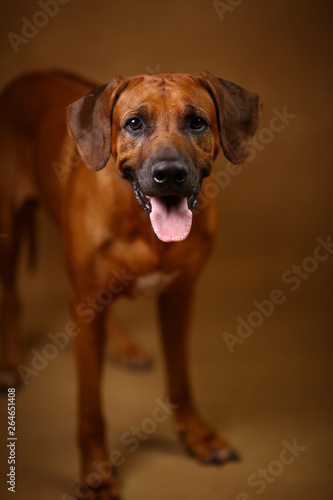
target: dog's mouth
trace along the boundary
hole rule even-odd
[[[196,192],[187,197],[182,197],[170,195],[164,196],[149,196],[144,194],[134,179],[132,175],[126,175],[127,179],[131,184],[137,199],[140,205],[149,215],[154,232],[159,239],[164,242],[179,242],[185,240],[191,231],[193,214],[192,212],[197,202],[201,186],[199,186]]]

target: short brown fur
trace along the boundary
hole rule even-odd
[[[85,81],[62,72],[24,74],[4,90],[0,100],[0,232],[9,235],[0,242],[0,276],[4,289],[0,327],[2,339],[2,374],[6,373],[11,385],[19,380],[17,369],[20,363],[18,343],[18,320],[19,302],[15,286],[16,267],[20,242],[25,233],[25,214],[31,210],[31,201],[40,203],[57,223],[62,233],[68,272],[73,285],[74,295],[72,306],[73,319],[80,331],[75,340],[79,386],[79,437],[82,479],[89,484],[89,474],[94,471],[92,463],[108,461],[100,396],[100,379],[105,339],[106,307],[88,321],[82,310],[82,302],[108,287],[111,277],[118,276],[114,284],[118,290],[123,275],[123,293],[114,293],[114,299],[124,294],[133,295],[141,277],[153,273],[177,274],[172,282],[159,294],[158,303],[168,376],[168,392],[171,402],[176,405],[175,420],[186,449],[203,462],[221,463],[236,457],[229,445],[200,417],[192,399],[187,364],[187,343],[194,290],[197,278],[212,248],[216,234],[216,207],[213,199],[194,215],[191,232],[185,240],[177,243],[163,243],[154,234],[147,213],[140,207],[130,184],[123,176],[130,168],[133,176],[139,175],[141,166],[165,151],[176,151],[194,165],[194,182],[212,183],[209,174],[221,144],[227,157],[235,164],[245,160],[248,152],[249,142],[258,124],[260,105],[258,96],[206,72],[199,75],[175,74],[146,75],[130,78],[117,77],[108,84],[97,89]],[[141,106],[149,116],[151,127],[144,139],[137,140],[125,131],[124,120]],[[192,135],[184,124],[184,108],[190,113],[192,108],[200,109],[210,125],[202,134]],[[120,498],[114,477],[111,473],[97,489],[91,484],[91,499]],[[122,354],[137,355],[137,349],[114,326],[113,336]],[[59,180],[52,167],[55,162],[66,167]],[[68,135],[65,120],[67,107],[68,111]]]

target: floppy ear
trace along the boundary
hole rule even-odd
[[[256,131],[261,113],[262,103],[258,95],[243,88],[231,82],[218,78],[208,72],[200,73],[203,78],[202,83],[210,93],[215,103],[218,119],[220,138],[220,142],[225,155],[232,163],[239,164],[246,160],[249,153],[250,141]]]
[[[70,105],[67,109],[67,126],[69,134],[75,143],[80,155],[87,167],[91,170],[96,171],[101,169],[106,165],[111,153],[111,126],[112,112],[115,104],[121,92],[126,87],[126,81],[121,77],[116,77],[109,83],[92,90],[87,94]]]

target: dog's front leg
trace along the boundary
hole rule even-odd
[[[200,417],[196,409],[192,398],[188,373],[188,341],[191,311],[193,299],[194,282],[187,281],[185,285],[180,282],[174,284],[159,297],[159,309],[165,354],[168,376],[168,387],[171,405],[174,409],[177,429],[187,451],[202,462],[220,464],[232,459],[236,459],[237,455],[212,427],[204,422]]]
[[[73,316],[79,331],[75,339],[75,346],[77,361],[79,389],[79,443],[81,454],[82,483],[77,494],[77,498],[89,498],[89,500],[119,499],[111,464],[105,445],[105,430],[101,407],[100,385],[102,372],[103,350],[105,338],[105,321],[106,311],[97,312],[91,311],[90,318],[80,315],[80,301],[76,299],[73,302]]]

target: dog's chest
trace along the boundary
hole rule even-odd
[[[143,275],[137,278],[132,289],[132,294],[136,296],[153,297],[157,296],[165,290],[176,278],[179,274],[179,271],[169,272],[158,271]]]

